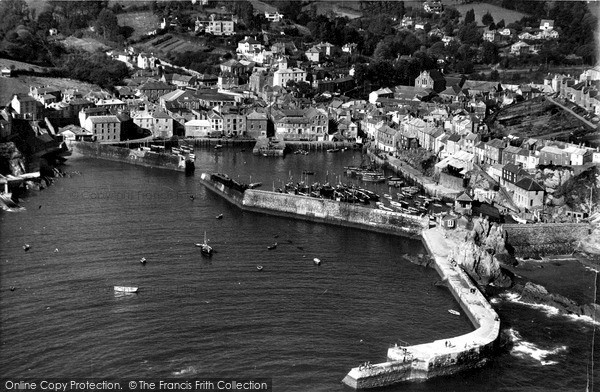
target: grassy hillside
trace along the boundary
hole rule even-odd
[[[160,21],[158,16],[149,11],[145,11],[141,12],[127,13],[117,15],[119,26],[131,26],[135,31],[131,38],[135,40],[145,35],[149,32],[158,29],[160,26]]]
[[[461,14],[461,20],[464,20],[464,16],[468,10],[473,9],[475,13],[475,20],[478,25],[482,25],[481,19],[483,15],[489,11],[493,18],[495,23],[503,19],[506,24],[512,23],[519,20],[528,15],[523,13],[511,10],[508,10],[498,6],[486,3],[471,3],[469,4],[448,4],[456,8]]]

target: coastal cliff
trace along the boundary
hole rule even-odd
[[[459,231],[454,233],[446,234],[453,237],[453,241],[449,241],[451,249],[451,256],[457,264],[461,266],[471,278],[481,286],[485,286],[489,284],[501,287],[510,287],[512,284],[512,280],[501,268],[502,263],[512,263],[513,259],[509,254],[506,248],[506,233],[501,226],[482,218],[475,218],[473,221],[473,229],[469,231]]]
[[[25,158],[13,142],[8,142],[4,143],[0,143],[0,174],[8,174],[16,176],[26,173],[26,165]]]

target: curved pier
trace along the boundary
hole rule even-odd
[[[448,257],[449,247],[440,229],[434,228],[422,232],[423,241],[434,260],[435,268],[438,272],[474,326],[475,330],[467,334],[423,344],[408,346],[394,346],[387,351],[388,362],[356,367],[351,370],[342,381],[346,384],[357,389],[375,388],[404,381],[423,380],[442,375],[446,375],[481,366],[487,362],[499,333],[500,325],[499,317],[481,293],[462,269]]]

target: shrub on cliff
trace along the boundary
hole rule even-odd
[[[592,166],[580,174],[570,178],[565,182],[557,187],[553,197],[564,197],[567,205],[573,209],[579,211],[583,210],[591,214],[598,210],[598,206],[600,202],[600,174],[596,166]]]

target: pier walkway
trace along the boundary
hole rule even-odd
[[[342,381],[353,388],[370,388],[379,387],[403,381],[422,380],[437,376],[450,374],[484,365],[492,351],[494,343],[498,337],[500,328],[500,321],[497,314],[465,272],[449,257],[450,247],[442,231],[438,227],[423,231],[422,235],[424,243],[434,260],[435,268],[454,296],[463,310],[474,326],[476,330],[463,335],[412,346],[394,346],[388,350],[388,362],[353,368]]]

